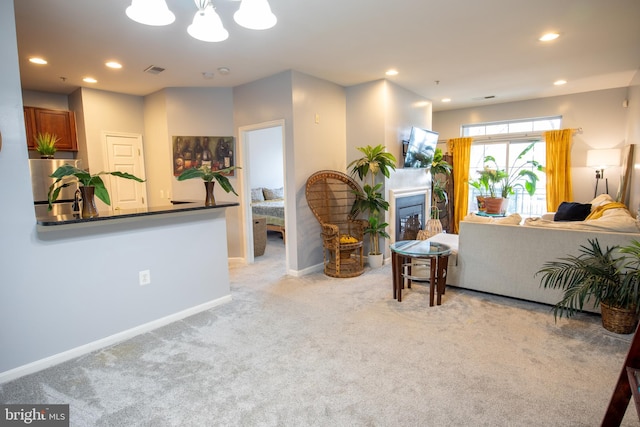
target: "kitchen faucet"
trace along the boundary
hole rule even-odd
[[[82,200],[81,197],[81,193],[79,189],[78,188],[75,192],[74,197],[74,201],[72,207],[73,212],[79,212],[80,210],[80,201]]]

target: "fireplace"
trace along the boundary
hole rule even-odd
[[[428,188],[414,188],[410,189],[390,190],[390,218],[389,222],[390,226],[390,234],[392,241],[411,240],[416,239],[418,230],[423,229],[428,218],[426,218],[428,194]]]

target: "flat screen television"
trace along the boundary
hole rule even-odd
[[[436,132],[423,129],[416,127],[412,127],[404,160],[404,168],[429,168],[434,156],[439,134]]]

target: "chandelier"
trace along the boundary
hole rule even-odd
[[[188,34],[197,39],[208,42],[218,42],[226,40],[230,33],[224,28],[221,18],[216,12],[211,0],[194,0],[197,8],[192,24],[187,27]],[[165,0],[132,0],[131,5],[126,9],[126,13],[129,18],[141,24],[156,26],[168,25],[174,22],[175,16],[169,9]],[[234,15],[235,22],[241,26],[249,29],[260,30],[272,28],[277,22],[276,16],[272,13],[268,0],[242,0],[241,5]]]

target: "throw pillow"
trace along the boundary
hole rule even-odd
[[[263,188],[252,188],[251,191],[251,201],[253,202],[257,202],[264,201],[265,199],[263,193]]]
[[[591,212],[591,204],[585,204],[574,202],[562,202],[558,208],[554,216],[554,221],[584,221]]]
[[[283,187],[279,187],[281,188],[273,189],[263,188],[264,198],[266,200],[280,199],[284,198],[284,191]]]

